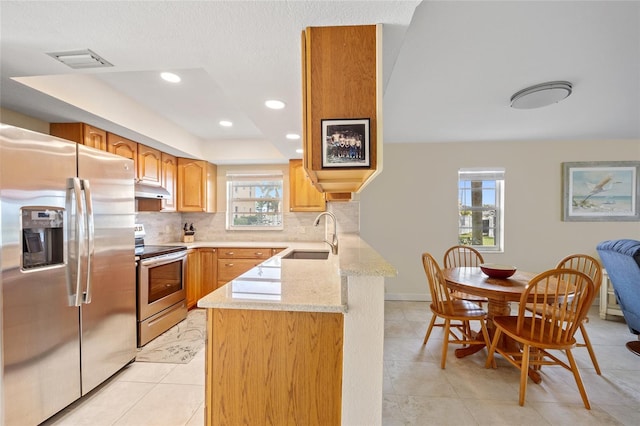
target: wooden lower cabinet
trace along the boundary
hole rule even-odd
[[[283,250],[285,248],[222,248],[204,247],[188,249],[185,277],[187,296],[187,305],[188,309],[195,307],[198,300],[242,274]]]
[[[198,249],[189,249],[187,252],[185,275],[186,297],[187,309],[190,309],[196,305],[199,298],[201,284],[200,255]]]
[[[256,266],[275,254],[273,248],[221,248],[218,250],[217,273],[218,287],[223,285]]]
[[[200,293],[199,298],[203,297],[218,288],[217,281],[217,248],[199,248],[201,280]]]
[[[340,425],[342,404],[343,314],[331,313],[228,309],[207,309],[207,336],[205,390],[205,425],[271,424],[276,425]]]
[[[217,288],[217,248],[199,248],[197,249],[189,249],[187,253],[187,262],[185,274],[187,307],[189,309],[196,307],[198,300],[213,291]]]

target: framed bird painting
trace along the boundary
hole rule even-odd
[[[640,162],[632,161],[600,161],[598,162],[568,162],[562,163],[563,199],[563,221],[640,221]]]

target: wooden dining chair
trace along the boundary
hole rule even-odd
[[[602,281],[602,268],[598,260],[591,256],[584,254],[574,254],[564,258],[557,264],[556,268],[564,268],[575,269],[588,275],[592,280],[594,284],[594,297],[599,294],[600,288]],[[588,335],[585,325],[589,320],[587,315],[580,324],[579,329],[581,333],[583,342],[578,342],[577,347],[586,347],[597,374],[601,376],[601,371]]]
[[[444,255],[444,268],[463,267],[476,267],[485,262],[480,252],[472,247],[461,245],[457,245],[449,248]],[[452,291],[451,296],[455,299],[465,300],[481,304],[488,302],[487,298],[458,291]]]
[[[495,351],[499,353],[513,365],[521,371],[520,381],[519,404],[524,405],[529,368],[538,365],[559,365],[572,372],[585,407],[590,410],[588,398],[576,363],[571,351],[576,343],[575,334],[586,315],[595,295],[593,282],[588,275],[573,269],[553,269],[539,274],[530,280],[521,297],[517,316],[496,316],[492,319],[496,327],[486,364],[487,369],[493,365]],[[514,352],[509,352],[498,345],[502,337],[503,333],[520,343],[520,349]],[[550,352],[551,350],[563,352],[568,360],[568,364]],[[527,302],[537,315],[527,315]]]
[[[576,270],[584,273],[590,277],[594,284],[594,295],[599,294],[599,290],[602,282],[602,268],[598,260],[591,256],[584,254],[572,254],[560,260],[555,268],[566,268]],[[576,343],[576,347],[586,347],[597,374],[601,376],[601,371],[588,335],[585,325],[588,321],[588,315],[584,319],[579,325],[579,329],[583,340]],[[527,304],[527,310],[534,312],[531,305]]]
[[[489,348],[490,340],[485,322],[486,312],[475,303],[464,300],[453,299],[447,286],[441,270],[436,260],[428,253],[422,253],[423,266],[426,274],[431,296],[431,303],[430,308],[433,314],[422,345],[426,345],[432,330],[436,326],[444,327],[444,335],[441,362],[441,368],[445,369],[447,351],[449,343],[465,345],[484,344]],[[475,336],[471,335],[470,321],[479,321],[482,331]],[[444,324],[434,324],[437,318],[444,319]]]

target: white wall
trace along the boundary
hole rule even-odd
[[[15,126],[45,134],[49,134],[49,123],[44,121],[33,118],[29,116],[6,109],[0,107],[0,122],[6,124]]]
[[[361,223],[361,236],[387,260],[398,269],[398,277],[386,279],[386,299],[427,300],[428,290],[420,255],[426,251],[431,253],[441,262],[445,249],[457,243],[457,172],[460,167],[505,166],[505,253],[483,255],[486,262],[512,264],[523,270],[534,272],[552,268],[559,259],[568,254],[580,252],[597,256],[596,247],[598,242],[609,239],[628,238],[640,239],[640,222],[562,222],[562,162],[589,161],[640,161],[640,140],[622,141],[607,141],[498,142],[402,144],[388,143],[384,146],[385,164],[383,172],[360,193]]]

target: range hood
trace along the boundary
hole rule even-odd
[[[170,197],[170,194],[165,188],[157,186],[152,186],[144,183],[136,182],[135,185],[135,198],[158,199],[166,199]]]

